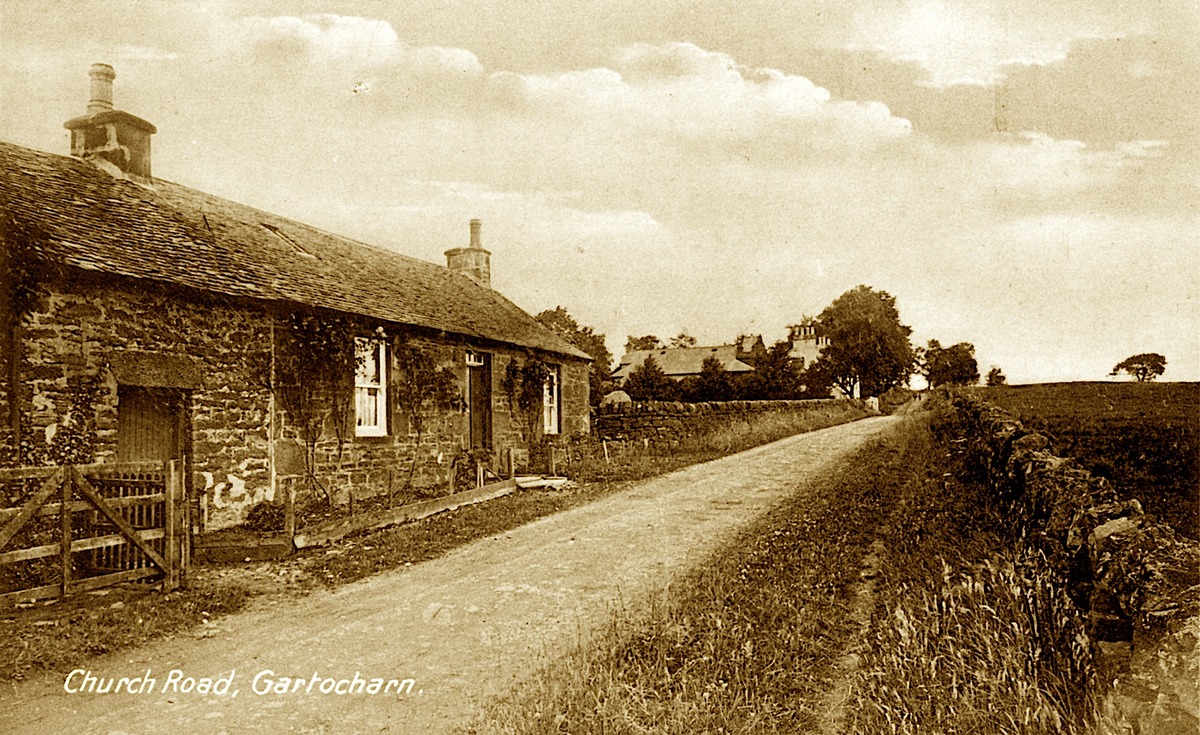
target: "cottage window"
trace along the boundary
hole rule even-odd
[[[560,433],[560,412],[561,401],[559,371],[559,367],[552,367],[546,378],[543,388],[543,426],[544,434],[551,435],[556,435]]]
[[[386,412],[386,344],[381,340],[356,338],[357,362],[355,383],[356,436],[383,436],[387,434]]]

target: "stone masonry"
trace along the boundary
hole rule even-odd
[[[112,462],[117,457],[118,403],[123,380],[175,389],[182,395],[185,428],[183,440],[191,491],[208,530],[239,524],[249,506],[296,489],[299,503],[312,486],[306,479],[304,452],[271,390],[272,352],[277,345],[286,308],[71,272],[73,276],[42,286],[20,321],[18,350],[6,351],[0,383],[0,409],[5,409],[0,449],[14,445],[12,416],[19,419],[24,440],[35,445],[48,442],[65,422],[82,422],[94,432],[94,462]],[[316,475],[338,502],[372,496],[390,490],[402,491],[415,461],[414,489],[427,494],[447,492],[452,462],[467,443],[464,410],[445,411],[428,418],[420,446],[391,400],[389,431],[384,437],[355,437],[352,425],[340,446],[330,426],[316,445]],[[465,354],[468,349],[492,354],[492,467],[500,470],[509,448],[527,451],[532,439],[516,425],[501,384],[508,362],[530,357],[525,349],[387,324],[361,322],[363,337],[382,327],[390,339],[409,339],[431,347],[439,362],[455,371],[460,389],[466,380]],[[563,436],[589,431],[587,363],[564,360],[560,366]],[[96,379],[101,389],[84,416],[72,416],[71,384],[83,379]],[[11,385],[17,385],[16,416],[9,411]]]

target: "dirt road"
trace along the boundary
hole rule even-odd
[[[433,561],[373,577],[330,593],[321,592],[269,609],[256,609],[223,619],[207,637],[182,636],[93,662],[86,673],[65,671],[0,690],[0,733],[155,734],[166,733],[445,733],[470,721],[485,701],[505,691],[556,652],[571,646],[606,616],[612,604],[632,604],[712,551],[724,538],[789,495],[800,491],[834,460],[890,424],[891,418],[874,418],[803,435],[641,483],[627,491],[472,544]],[[109,681],[116,693],[88,693]],[[202,694],[206,678],[217,693]]]

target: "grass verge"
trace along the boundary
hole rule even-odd
[[[876,582],[876,606],[864,647],[863,662],[854,679],[847,708],[847,731],[863,733],[978,733],[982,735],[1090,732],[1094,721],[1097,685],[1091,645],[1084,632],[1084,617],[1067,596],[1064,580],[1055,577],[1042,556],[1020,541],[1001,537],[1001,514],[981,484],[969,482],[960,456],[957,425],[944,414],[925,435],[931,461],[922,475],[909,484],[882,539],[888,550]]]
[[[813,415],[800,422],[770,420],[731,428],[663,453],[641,453],[618,473],[609,473],[608,478],[580,484],[566,491],[523,491],[478,505],[464,507],[412,523],[345,539],[333,547],[307,550],[281,561],[194,568],[188,589],[162,596],[139,585],[126,585],[79,596],[66,601],[51,601],[0,613],[0,679],[21,680],[42,672],[68,672],[93,656],[124,650],[199,626],[222,615],[238,612],[249,604],[349,583],[373,574],[436,558],[455,548],[626,489],[634,480],[648,478],[764,444],[790,435],[850,421],[865,415],[859,409]]]

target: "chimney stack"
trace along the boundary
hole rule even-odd
[[[464,248],[453,248],[445,251],[447,266],[450,270],[463,274],[485,287],[490,288],[490,252],[483,248],[481,240],[481,220],[471,218],[469,246]]]
[[[116,74],[110,65],[98,63],[90,67],[90,92],[86,115],[68,120],[64,125],[71,133],[71,155],[87,160],[113,176],[145,185],[152,185],[150,136],[157,132],[155,127],[147,121],[113,107],[112,84]]]

